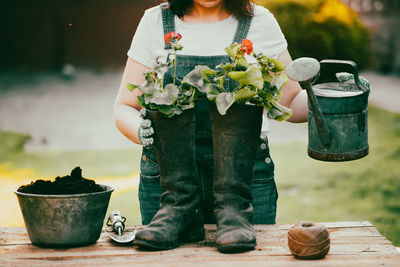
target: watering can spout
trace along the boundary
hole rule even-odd
[[[317,59],[305,57],[294,60],[287,68],[287,74],[290,79],[299,82],[303,88],[305,88],[307,92],[309,103],[309,108],[315,117],[315,120],[319,136],[319,140],[322,147],[327,150],[331,147],[331,135],[326,124],[324,121],[322,112],[320,108],[316,97],[310,84],[319,73],[320,69],[320,64]]]

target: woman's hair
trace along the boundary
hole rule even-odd
[[[252,16],[253,14],[253,8],[251,4],[251,0],[224,0],[224,5],[227,10],[237,18],[239,18],[245,16]],[[179,17],[183,17],[187,13],[189,9],[193,4],[193,0],[168,0],[170,10]]]

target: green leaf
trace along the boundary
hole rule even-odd
[[[172,84],[168,84],[164,89],[162,92],[156,91],[153,95],[148,97],[146,101],[159,105],[172,105],[178,96],[179,92],[179,90],[176,86]]]
[[[220,92],[215,88],[213,84],[209,83],[204,87],[205,91],[204,91],[207,95],[208,100],[212,101],[216,101],[216,98],[217,96]]]
[[[150,84],[151,84],[155,83],[158,78],[156,73],[155,73],[151,71],[150,71],[148,72],[147,72],[144,74],[146,82]]]
[[[185,82],[199,89],[203,87],[204,86],[204,82],[202,72],[210,68],[206,67],[208,66],[201,65],[197,65],[194,70],[193,70],[186,75],[183,79],[183,82]]]
[[[139,87],[139,88],[141,92],[143,92],[146,96],[152,96],[154,94],[158,93],[161,89],[158,83],[150,83],[146,82]]]
[[[226,112],[233,103],[234,101],[233,95],[231,93],[227,93],[223,92],[225,93],[220,93],[216,98],[216,104],[218,112],[222,115],[225,115],[226,113]]]
[[[288,77],[284,74],[283,73],[275,75],[274,75],[272,80],[271,83],[272,85],[277,87],[279,89],[277,90],[281,90],[283,86],[287,84],[289,81]]]
[[[233,59],[236,57],[238,45],[237,44],[234,44],[230,45],[231,46],[225,48],[225,52]]]
[[[231,63],[227,63],[225,64],[221,64],[216,67],[222,69],[226,72],[227,73],[233,70],[234,68],[234,67]]]
[[[272,77],[268,70],[263,70],[262,73],[263,80],[270,83],[271,81],[272,83]]]
[[[183,105],[179,106],[183,109],[181,110],[185,110],[190,109],[195,107],[195,106],[194,102],[191,102],[185,105]]]
[[[254,66],[249,68],[245,71],[233,71],[228,74],[228,76],[234,80],[238,81],[242,87],[248,85],[252,85],[257,88],[261,90],[263,88],[263,84],[264,80],[263,80],[261,71],[256,67]]]
[[[168,70],[171,66],[172,61],[168,62],[165,62],[167,63],[161,62],[157,62],[155,66],[153,68],[153,72],[157,73],[161,75],[164,75]]]
[[[203,78],[208,80],[209,78],[210,77],[216,74],[216,71],[213,70],[209,68],[206,69],[203,69],[205,70],[201,71],[202,76],[203,74]]]
[[[280,60],[271,58],[269,58],[268,61],[269,61],[268,65],[270,66],[270,71],[275,72],[280,72],[284,70],[285,68],[283,64]]]
[[[168,105],[152,105],[152,108],[157,110],[163,114],[168,117],[172,117],[174,115],[174,111],[172,107]]]
[[[216,82],[216,86],[217,86],[221,89],[225,91],[224,88],[224,84],[226,76],[224,74],[223,76],[217,77],[213,80]]]
[[[265,82],[263,92],[265,92],[267,97],[267,100],[270,101],[278,101],[281,99],[282,95],[282,90],[277,90],[279,89],[275,86],[274,86],[267,82]]]
[[[140,87],[139,86],[134,84],[128,83],[127,85],[127,89],[132,92],[136,89]]]
[[[240,58],[239,56],[236,62],[238,63],[236,64],[244,67],[247,69],[249,66],[249,64],[245,57],[240,56]]]
[[[234,101],[235,101],[243,99],[248,99],[253,97],[258,94],[256,93],[258,92],[248,89],[249,88],[245,88],[238,91],[238,92],[234,94]]]
[[[290,117],[292,113],[291,109],[288,108],[276,102],[277,103],[271,103],[271,105],[268,109],[268,113],[267,114],[268,118],[273,119],[278,121],[282,121],[286,120]]]
[[[147,107],[146,103],[145,102],[144,96],[143,94],[137,97],[137,103],[143,107]]]
[[[211,68],[208,68],[201,71],[201,73],[203,77],[203,81],[206,82],[211,83],[212,81],[212,77],[214,77],[218,71],[210,69]],[[198,88],[199,90],[203,91],[206,89],[202,88]]]

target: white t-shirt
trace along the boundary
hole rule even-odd
[[[175,31],[182,35],[180,42],[184,48],[177,53],[184,55],[210,56],[221,55],[226,55],[225,48],[230,45],[233,41],[238,23],[238,21],[233,15],[221,21],[213,23],[195,23],[182,21],[179,17],[175,16]],[[145,11],[144,15],[141,20],[132,41],[131,46],[127,54],[131,58],[140,63],[151,68],[153,67],[158,57],[164,57],[168,54],[165,49],[163,24],[162,19],[162,14],[160,6],[156,6]],[[261,6],[254,5],[254,14],[248,34],[246,38],[252,41],[255,53],[260,52],[269,57],[278,58],[287,48],[287,42],[275,18],[268,10]],[[268,130],[268,123],[264,115],[262,133],[262,137],[265,137]]]

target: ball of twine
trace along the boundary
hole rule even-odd
[[[312,223],[313,222],[300,222],[291,227],[291,228],[288,232],[288,245],[291,253],[296,257],[302,259],[320,259],[324,257],[329,252],[330,246],[330,242],[329,233],[327,229],[324,225]]]

